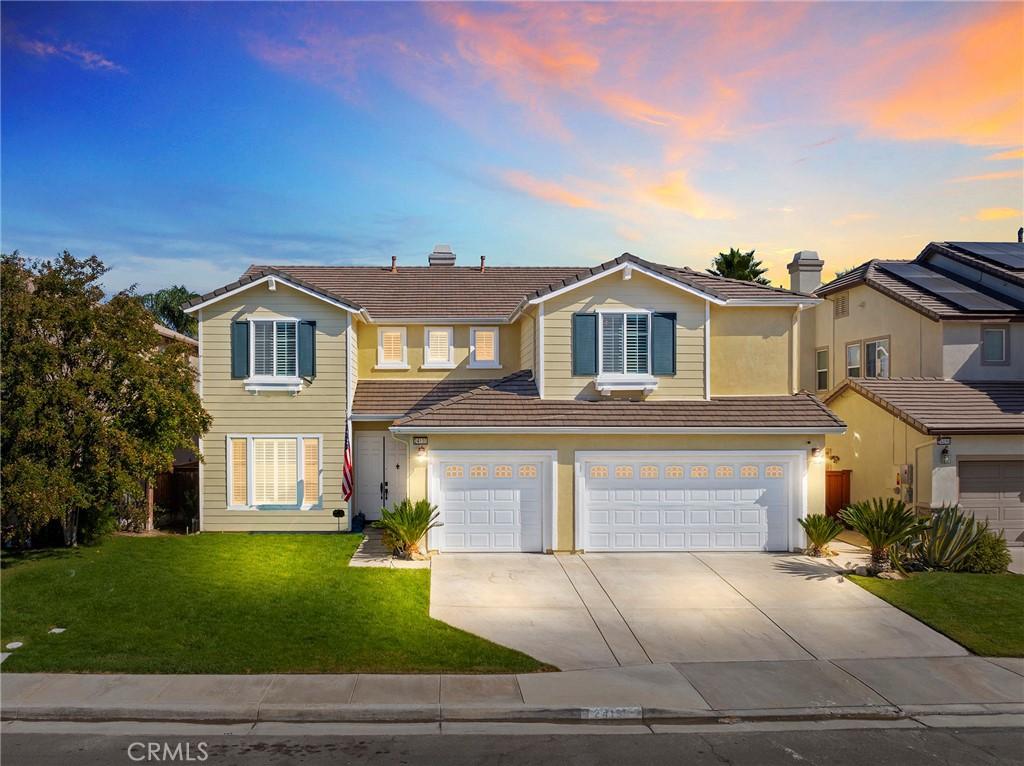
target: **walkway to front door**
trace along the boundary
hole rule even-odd
[[[389,507],[406,498],[407,468],[407,445],[385,431],[355,432],[354,472],[356,481],[355,508],[357,513],[363,512],[368,520],[379,519],[381,506]]]
[[[959,645],[850,582],[825,561],[789,554],[739,553],[597,553],[578,555],[441,553],[432,560],[430,616],[567,670],[672,662],[697,662],[959,656],[967,652]]]

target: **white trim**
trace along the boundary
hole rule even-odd
[[[279,275],[270,275],[238,287],[219,295],[213,297],[197,305],[184,309],[185,313],[190,314],[198,311],[206,307],[254,287],[263,284],[269,284],[272,280],[276,283],[284,284],[291,288],[350,313],[365,313],[361,310],[298,285]]]
[[[197,439],[197,447],[200,459],[198,463],[198,531],[202,531],[204,526],[205,512],[203,497],[204,493],[204,483],[203,438],[201,434]],[[197,318],[197,357],[198,379],[197,386],[199,398],[203,400],[204,383],[203,368],[204,359],[203,354],[203,314],[200,308]]]
[[[614,267],[600,272],[544,295],[530,300],[529,304],[541,304],[550,299],[579,288],[605,277],[623,270],[629,265],[631,271],[637,271],[659,281],[691,294],[724,306],[727,301],[653,271],[639,264],[627,261]]]
[[[533,433],[556,434],[599,434],[611,435],[634,434],[725,434],[748,435],[815,435],[832,433],[837,434],[845,433],[846,429],[840,426],[820,427],[674,427],[654,427],[640,426],[618,427],[555,427],[533,426],[511,427],[481,426],[466,426],[438,427],[410,425],[392,426],[389,430],[398,433],[437,434],[526,434]]]
[[[501,369],[500,344],[500,329],[496,326],[474,326],[470,328],[470,338],[469,359],[467,367],[473,369]],[[494,340],[494,361],[478,361],[476,358],[476,335],[478,331],[492,332]]]
[[[287,433],[227,433],[225,437],[225,508],[229,511],[265,511],[269,512],[290,511],[322,510],[324,506],[324,467],[323,458],[324,438],[322,434],[308,433],[301,434]],[[257,439],[296,439],[296,502],[292,504],[258,505],[254,503],[254,469],[253,442]],[[231,449],[232,439],[246,439],[247,503],[243,505],[232,504],[232,494],[233,473]],[[315,504],[304,503],[304,439],[318,439],[318,500]]]
[[[651,352],[652,336],[652,320],[653,310],[644,308],[600,308],[595,310],[598,319],[597,332],[597,341],[598,355],[595,382],[596,389],[603,394],[620,391],[642,390],[645,395],[657,389],[658,379],[653,376]],[[643,314],[647,316],[647,334],[646,365],[648,369],[646,373],[632,373],[626,372],[628,341],[625,317],[631,314]],[[622,350],[623,372],[603,372],[603,363],[604,337],[603,328],[605,314],[623,314],[622,339]]]
[[[198,463],[198,531],[203,531],[205,519],[204,488],[204,460],[200,459]],[[197,447],[201,458],[205,457],[203,454],[204,439],[200,436],[197,440]]]
[[[271,390],[281,390],[294,391],[301,390],[301,379],[299,375],[299,319],[294,317],[279,316],[265,318],[250,317],[246,320],[249,325],[249,375],[245,380],[245,388],[250,391]],[[279,323],[289,323],[295,325],[295,352],[294,356],[295,370],[295,375],[280,375],[276,374],[277,364],[277,335],[276,328]],[[274,371],[269,374],[256,375],[255,370],[255,326],[257,322],[272,323],[273,360],[271,365]]]
[[[541,460],[545,469],[550,472],[550,496],[546,497],[542,505],[542,518],[541,522],[542,538],[541,552],[557,550],[556,543],[558,510],[557,505],[557,450],[497,450],[447,450],[429,451],[427,471],[427,500],[440,508],[440,502],[435,502],[434,498],[440,498],[440,473],[437,469],[438,463],[443,460],[464,460],[469,458],[485,460]],[[433,529],[429,531],[427,544],[428,550],[440,550],[437,543],[443,534],[443,528],[439,530]],[[545,477],[540,477],[543,486]],[[508,457],[515,454],[516,458]]]
[[[354,413],[349,414],[349,419],[354,422],[367,421],[378,421],[387,420],[392,421],[405,416],[408,413],[402,412],[393,414],[363,413],[358,414]]]
[[[704,396],[705,400],[711,400],[711,340],[710,317],[710,302],[705,301],[704,345]]]
[[[731,299],[726,301],[724,305],[738,307],[763,307],[767,308],[780,307],[796,307],[800,310],[822,303],[824,299],[816,299],[803,296],[795,296],[791,299],[782,299],[775,296],[770,298],[766,297],[764,300],[748,299]]]
[[[538,307],[537,330],[538,337],[537,342],[537,348],[535,353],[537,370],[535,376],[538,388],[538,394],[540,398],[544,398],[545,393],[544,380],[544,328],[545,308],[542,302]]]
[[[494,324],[501,325],[508,325],[515,322],[507,316],[376,316],[367,322],[374,325],[431,325],[435,326],[442,325],[464,325],[471,324],[490,325]]]
[[[423,363],[420,369],[454,369],[456,366],[454,356],[454,331],[453,326],[427,325],[423,327]],[[447,360],[442,362],[430,360],[430,345],[429,338],[431,332],[438,332],[443,330],[447,335]]]
[[[202,311],[200,311],[197,318],[197,370],[198,374],[197,389],[200,399],[203,397],[203,354],[202,350],[203,328],[203,318]]]
[[[375,369],[408,370],[408,358],[407,327],[403,326],[387,325],[389,326],[378,326],[377,341],[377,360]],[[398,330],[401,336],[402,350],[402,358],[401,362],[387,362],[383,360],[383,350],[382,339],[384,332]]]

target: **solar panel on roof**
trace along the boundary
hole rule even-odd
[[[949,244],[961,250],[993,262],[1014,271],[1024,271],[1024,244],[1020,243],[965,242],[950,242]]]
[[[1017,311],[1016,307],[988,296],[967,285],[962,284],[941,274],[937,274],[917,264],[911,263],[881,263],[877,265],[885,271],[927,292],[940,297],[967,311]]]

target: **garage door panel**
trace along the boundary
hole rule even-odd
[[[994,531],[1002,531],[1009,542],[1024,542],[1024,460],[971,460],[958,463],[960,490],[959,503],[962,509],[971,513],[978,519],[988,521]]]

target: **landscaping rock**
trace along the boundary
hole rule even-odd
[[[877,577],[880,579],[893,580],[903,580],[907,579],[906,576],[899,572],[895,571],[887,571],[878,573]]]
[[[19,641],[14,641],[7,644],[5,648],[12,650],[19,648],[24,644]]]

